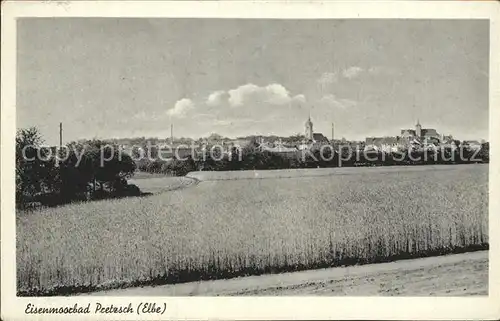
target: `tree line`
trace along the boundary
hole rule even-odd
[[[191,171],[199,170],[214,171],[239,170],[252,170],[329,167],[381,166],[408,165],[459,164],[482,163],[489,163],[489,143],[483,143],[479,151],[462,145],[458,148],[445,148],[434,150],[404,150],[396,152],[372,151],[357,151],[347,148],[340,149],[330,148],[314,148],[308,151],[298,151],[294,153],[277,153],[259,149],[259,145],[255,139],[243,148],[240,159],[226,155],[220,159],[216,157],[197,158],[189,157],[185,160],[154,160],[142,159],[138,165],[139,170],[151,173],[159,173],[177,176],[182,176]]]

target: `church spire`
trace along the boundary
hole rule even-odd
[[[308,119],[305,124],[305,135],[306,139],[311,140],[312,140],[313,136],[313,124],[311,120],[311,113],[309,109],[309,115]]]
[[[419,121],[419,119],[417,119],[417,123],[415,127],[415,132],[417,137],[420,137],[422,133],[422,127]]]

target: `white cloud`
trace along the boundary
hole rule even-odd
[[[342,108],[349,108],[357,106],[358,104],[355,100],[345,99],[340,99],[339,102],[341,104]]]
[[[374,66],[367,69],[366,70],[358,66],[352,66],[337,72],[325,72],[319,77],[317,81],[319,85],[320,85],[322,89],[329,88],[329,86],[333,84],[339,82],[340,78],[351,79],[357,78],[363,74],[369,74],[376,75],[387,72],[385,69],[379,66]]]
[[[345,109],[353,107],[357,105],[356,101],[351,100],[347,99],[340,99],[335,96],[336,95],[330,94],[322,97],[320,100],[321,103],[337,108]]]
[[[296,112],[301,112],[303,107],[307,100],[304,94],[296,94],[292,95],[287,88],[280,84],[276,83],[260,86],[250,83],[227,90],[217,90],[210,93],[199,101],[193,101],[187,98],[183,98],[176,103],[174,108],[167,111],[168,115],[174,116],[178,118],[183,118],[187,116],[197,119],[197,123],[209,124],[215,128],[219,128],[235,130],[239,128],[242,130],[257,123],[267,123],[271,124],[277,120],[287,116]]]
[[[216,106],[221,104],[228,98],[228,94],[224,91],[220,90],[214,92],[209,95],[206,101],[206,104],[209,106]]]
[[[289,104],[293,100],[301,101],[306,99],[303,95],[298,95],[292,98],[288,90],[283,85],[274,83],[266,86],[259,86],[249,83],[227,91],[228,99],[229,104],[233,107],[243,106],[248,103],[258,104],[275,105],[277,106]]]
[[[348,68],[343,71],[343,76],[346,78],[351,79],[355,78],[360,75],[360,73],[364,70],[360,67],[354,66]]]
[[[265,95],[268,103],[276,105],[286,104],[290,102],[291,98],[290,98],[288,90],[283,86],[279,84],[271,84],[264,88],[266,89],[265,90],[264,95]]]
[[[229,102],[231,106],[239,106],[243,105],[243,104],[248,97],[254,94],[261,88],[253,84],[249,83],[249,84],[244,85],[237,87],[239,88],[229,90],[228,92],[229,96]]]
[[[293,100],[301,103],[305,103],[306,99],[306,98],[303,94],[299,94],[295,96],[291,99]]]
[[[322,102],[328,104],[332,104],[336,103],[336,99],[334,95],[333,94],[329,94],[324,96],[319,100]]]
[[[183,117],[186,116],[187,112],[193,109],[194,108],[194,104],[192,100],[187,98],[183,98],[183,99],[178,100],[175,105],[174,108],[167,110],[167,114],[171,116],[179,117]]]
[[[338,74],[335,72],[326,72],[322,74],[318,80],[319,85],[322,86],[327,86],[332,84],[338,81]]]

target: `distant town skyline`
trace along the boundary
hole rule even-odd
[[[64,123],[64,142],[86,138],[170,137],[170,125],[174,123],[174,136],[197,138],[215,133],[229,137],[256,135],[290,136],[304,131],[304,124],[310,114],[316,131],[330,138],[331,122],[335,123],[335,137],[359,140],[372,136],[395,136],[403,129],[413,128],[417,120],[425,127],[462,139],[488,140],[488,115],[489,25],[487,20],[277,20],[197,19],[31,18],[18,20],[17,95],[17,128],[37,126],[49,145],[58,143],[59,121]]]

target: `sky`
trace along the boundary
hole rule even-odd
[[[60,121],[64,124],[64,142],[85,138],[170,137],[170,125],[174,124],[174,136],[198,138],[214,133],[230,137],[253,135],[291,135],[304,132],[304,124],[310,114],[316,131],[331,137],[331,124],[335,123],[335,138],[362,140],[368,136],[395,136],[404,128],[413,128],[418,119],[424,128],[435,128],[439,133],[450,134],[459,139],[488,139],[489,24],[487,20],[386,20],[346,19],[302,20],[127,18],[25,18],[18,20],[17,91],[17,128],[37,126],[48,144],[58,143]]]

